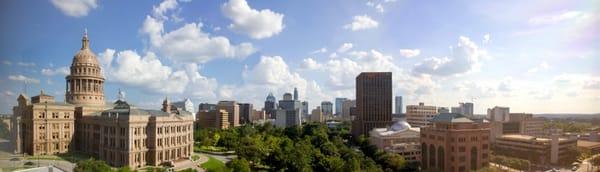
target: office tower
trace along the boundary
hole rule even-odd
[[[356,101],[354,100],[344,100],[342,104],[342,112],[341,114],[342,120],[348,121],[352,121],[350,109],[356,107]]]
[[[346,99],[347,101],[347,98],[336,98],[335,101],[335,110],[334,114],[337,115],[341,115],[341,114],[343,110],[342,109],[343,103]]]
[[[333,106],[332,102],[328,101],[322,101],[321,104],[321,108],[324,114],[323,115],[327,117],[331,116],[332,114],[333,116]]]
[[[369,138],[372,144],[376,146],[380,149],[386,152],[399,154],[404,157],[407,162],[420,162],[421,159],[420,136],[419,128],[412,128],[406,121],[402,120],[398,121],[389,128],[376,128],[370,131]]]
[[[352,124],[352,134],[357,137],[361,135],[368,135],[368,132],[375,128],[384,128],[392,124],[392,72],[363,72],[356,77],[356,113],[357,115]]]
[[[283,95],[284,99],[279,101],[279,107],[276,112],[276,116],[275,125],[279,127],[287,127],[297,125],[301,125],[302,121],[301,119],[302,115],[302,104],[300,101],[292,100],[291,95],[290,93],[286,93]]]
[[[227,111],[228,115],[229,115],[228,119],[230,126],[229,128],[231,128],[239,126],[239,118],[240,120],[239,113],[240,115],[239,109],[239,105],[235,102],[237,101],[219,101],[217,104],[217,109],[219,110],[223,110]]]
[[[185,98],[183,101],[173,102],[172,105],[181,110],[193,113],[195,112],[194,109],[194,105],[192,101],[188,98]]]
[[[249,103],[238,103],[240,112],[240,124],[246,124],[251,122],[251,116],[253,112],[253,105]]]
[[[275,119],[275,114],[278,106],[277,105],[275,96],[271,93],[270,92],[266,98],[264,105],[264,110],[266,114],[269,119]]]
[[[203,103],[201,103],[200,102],[198,111],[209,111],[216,110],[217,105],[215,104]]]
[[[399,115],[403,113],[402,109],[403,105],[402,100],[402,96],[396,96],[395,99],[395,114],[398,114]]]
[[[508,107],[503,107],[495,106],[494,108],[490,109],[487,110],[487,116],[490,121],[496,121],[500,122],[504,121],[505,122],[509,121],[509,113],[510,111]]]
[[[293,95],[294,93],[293,97],[295,101],[298,101],[298,95],[299,97],[297,88],[294,88],[294,92]]]
[[[302,104],[302,109],[303,119],[308,119],[310,114],[309,113],[309,107],[308,107],[309,105],[307,101],[303,101]]]
[[[311,121],[314,122],[322,123],[325,122],[325,116],[324,116],[322,111],[320,107],[321,106],[317,106],[316,108],[312,110],[311,117]]]
[[[449,109],[446,107],[438,107],[438,110],[437,108],[438,113],[451,113]]]
[[[476,171],[486,166],[490,160],[490,151],[489,136],[490,132],[489,123],[485,122],[476,122],[461,114],[447,113],[435,116],[431,121],[433,125],[421,128],[420,132],[421,146],[421,167],[424,169],[436,169],[440,171],[451,172]]]
[[[438,113],[436,107],[434,106],[427,106],[422,102],[420,102],[419,105],[408,105],[406,108],[406,120],[411,126],[416,127],[424,127],[429,125],[430,124],[430,120],[435,117]]]
[[[469,103],[469,102],[466,103],[460,102],[458,107],[451,107],[451,113],[457,113],[472,117],[473,117],[473,103]]]
[[[230,125],[228,120],[229,116],[228,112],[225,110],[219,110],[216,109],[212,110],[201,110],[197,112],[195,126],[196,129],[207,128],[212,128],[225,129],[229,128],[229,124]]]

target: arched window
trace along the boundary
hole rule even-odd
[[[432,144],[430,144],[429,151],[429,167],[431,167],[435,168],[436,166],[436,155],[435,157],[436,150],[434,145]]]
[[[438,164],[438,168],[439,170],[444,171],[445,165],[445,155],[444,148],[441,146],[439,146],[438,148],[438,152],[437,155],[438,153],[437,157],[438,156],[437,160]]]
[[[471,152],[471,163],[470,161],[471,166],[471,170],[476,170],[477,168],[477,164],[478,164],[477,160],[478,152],[477,154],[477,149],[476,147],[472,147]]]
[[[421,153],[422,157],[421,158],[421,164],[423,169],[427,169],[428,161],[427,157],[428,153],[427,146],[425,143],[422,143],[421,148],[422,152]]]

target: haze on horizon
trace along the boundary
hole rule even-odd
[[[434,3],[400,0],[336,1],[257,1],[235,0],[206,1],[192,0],[136,1],[132,2],[84,0],[80,1],[57,0],[43,1],[23,0],[2,2],[0,8],[0,93],[0,113],[11,113],[17,97],[26,87],[28,96],[38,95],[41,89],[60,100],[64,100],[65,80],[73,55],[80,49],[82,33],[87,28],[92,49],[102,64],[106,80],[105,93],[107,100],[115,100],[119,89],[126,91],[128,101],[140,107],[158,109],[165,96],[175,101],[190,97],[195,104],[203,102],[216,103],[219,99],[253,103],[256,108],[262,108],[266,96],[271,91],[279,100],[285,92],[292,92],[294,87],[298,88],[301,100],[307,100],[311,110],[325,100],[334,102],[335,97],[355,98],[355,78],[360,72],[377,71],[393,71],[393,94],[404,96],[404,105],[421,103],[444,107],[455,106],[460,102],[474,102],[475,114],[486,114],[486,109],[496,106],[509,106],[512,112],[545,113],[600,113],[600,0],[572,1],[567,0],[495,2],[449,1]]]

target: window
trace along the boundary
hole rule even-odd
[[[459,148],[459,152],[465,152],[465,147],[464,146],[460,146]]]
[[[59,133],[57,132],[53,132],[52,135],[52,139],[58,139],[59,137]]]
[[[69,112],[65,112],[64,114],[64,118],[70,118],[70,116]]]
[[[461,138],[463,137],[459,138],[458,137],[458,142],[465,142],[466,140],[466,138]]]
[[[53,119],[58,118],[59,118],[58,112],[52,112],[52,117]]]
[[[460,156],[459,158],[459,162],[465,162],[466,159],[465,156]]]
[[[471,141],[477,142],[476,141],[478,140],[476,136],[475,137],[471,137]]]
[[[68,124],[64,124],[64,129],[69,129],[70,127],[70,125]]]
[[[487,153],[483,153],[482,155],[482,159],[487,159],[488,158],[488,154]]]
[[[38,135],[40,140],[45,140],[46,138],[46,137],[45,133],[39,133],[39,135]]]
[[[483,144],[482,147],[484,149],[488,149],[488,144]]]

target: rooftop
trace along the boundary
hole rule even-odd
[[[433,118],[432,120],[431,118],[431,122],[441,122],[458,123],[467,123],[474,122],[474,121],[461,114],[455,113],[441,113]]]

